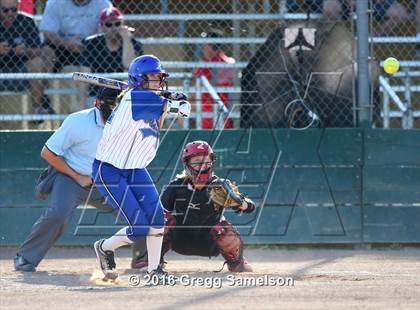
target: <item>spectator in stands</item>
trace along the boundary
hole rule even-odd
[[[83,40],[83,47],[80,60],[81,68],[81,72],[98,72],[102,73],[117,72],[123,72],[127,70],[131,62],[134,58],[143,54],[143,50],[142,45],[133,38],[132,29],[124,25],[123,16],[119,9],[113,7],[104,9],[100,15],[100,29],[102,33],[96,34]],[[80,83],[79,87],[80,91],[81,104],[90,106],[96,94],[97,87],[90,87],[85,83]],[[89,100],[85,100],[89,97]]]
[[[205,76],[212,85],[216,87],[230,87],[234,85],[234,78],[235,70],[231,68],[198,68],[193,71],[193,75],[196,77],[201,76]],[[208,43],[203,45],[202,50],[202,62],[216,62],[230,64],[236,63],[234,58],[228,57],[222,49],[220,44],[212,44]],[[202,112],[213,112],[213,104],[215,104],[209,93],[203,93],[201,98]],[[219,38],[223,36],[223,32],[217,29],[213,29],[202,35],[208,38]],[[203,117],[202,120],[202,129],[210,129],[214,127],[213,118]],[[229,100],[229,95],[226,93],[218,93],[225,106],[228,106]],[[224,128],[233,128],[233,123],[232,119],[226,119],[224,122]]]
[[[60,128],[47,140],[41,152],[41,157],[49,164],[49,168],[43,172],[36,187],[37,198],[44,199],[50,196],[51,206],[45,210],[44,214],[35,222],[29,235],[19,249],[14,261],[14,266],[17,271],[33,272],[49,250],[60,237],[68,225],[77,206],[89,204],[107,211],[113,210],[109,205],[105,205],[102,196],[92,184],[91,174],[93,162],[98,144],[103,132],[104,125],[116,104],[117,98],[120,92],[112,89],[102,88],[97,98],[95,108],[85,110],[74,113],[67,117]]]
[[[373,16],[375,20],[380,23],[380,27],[375,32],[380,35],[390,34],[393,30],[401,24],[409,19],[409,14],[406,8],[396,0],[372,0],[373,6]],[[304,7],[309,10],[316,13],[324,13],[326,17],[330,20],[348,19],[355,5],[355,0],[303,0]],[[290,11],[293,12],[298,10],[300,1],[298,0],[287,0],[287,6]]]
[[[32,72],[49,72],[53,69],[45,59],[53,57],[53,51],[47,47],[42,47],[39,32],[32,18],[18,12],[18,0],[0,0],[0,72],[5,73]],[[34,113],[44,114],[53,112],[52,108],[49,106],[47,98],[43,96],[43,92],[46,82],[38,79],[29,81],[20,80],[0,80],[0,90],[19,91],[23,91],[30,85],[33,102]]]
[[[48,0],[42,19],[40,26],[40,30],[44,33],[46,44],[54,50],[56,56],[54,60],[54,68],[56,72],[61,70],[64,65],[79,65],[79,57],[83,46],[82,41],[86,37],[97,33],[100,12],[105,8],[110,7],[112,3],[108,0]]]

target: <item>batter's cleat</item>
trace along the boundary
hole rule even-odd
[[[102,249],[102,245],[105,240],[106,239],[100,239],[94,243],[94,249],[100,266],[102,271],[104,274],[106,279],[114,280],[118,277],[118,273],[116,269],[116,265],[114,257],[114,252],[112,251],[105,251]]]
[[[246,259],[242,259],[237,262],[232,263],[228,262],[227,264],[228,266],[228,270],[231,272],[252,272],[253,270],[252,266],[250,265]]]
[[[37,271],[36,270],[36,267],[28,261],[22,256],[18,254],[17,253],[14,259],[14,266],[16,271],[33,272]]]

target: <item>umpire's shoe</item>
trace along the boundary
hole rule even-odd
[[[118,277],[118,273],[116,269],[116,264],[114,258],[114,252],[112,251],[105,251],[102,249],[102,245],[105,240],[106,239],[100,239],[94,243],[94,249],[100,265],[101,269],[104,274],[106,279],[114,280]]]
[[[14,259],[14,266],[16,271],[35,272],[36,270],[35,266],[29,262],[22,256],[18,254],[17,253]]]

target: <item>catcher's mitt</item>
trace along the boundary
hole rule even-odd
[[[219,178],[212,181],[209,185],[208,189],[210,198],[214,203],[216,208],[229,208],[236,209],[240,207],[244,201],[244,195],[240,193],[237,186],[228,179],[223,179]]]

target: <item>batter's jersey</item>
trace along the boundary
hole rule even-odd
[[[162,113],[166,101],[154,92],[134,89],[127,91],[109,118],[105,126],[102,138],[99,143],[96,155],[96,159],[110,164],[119,169],[130,169],[145,168],[155,157],[159,142],[159,119]]]

